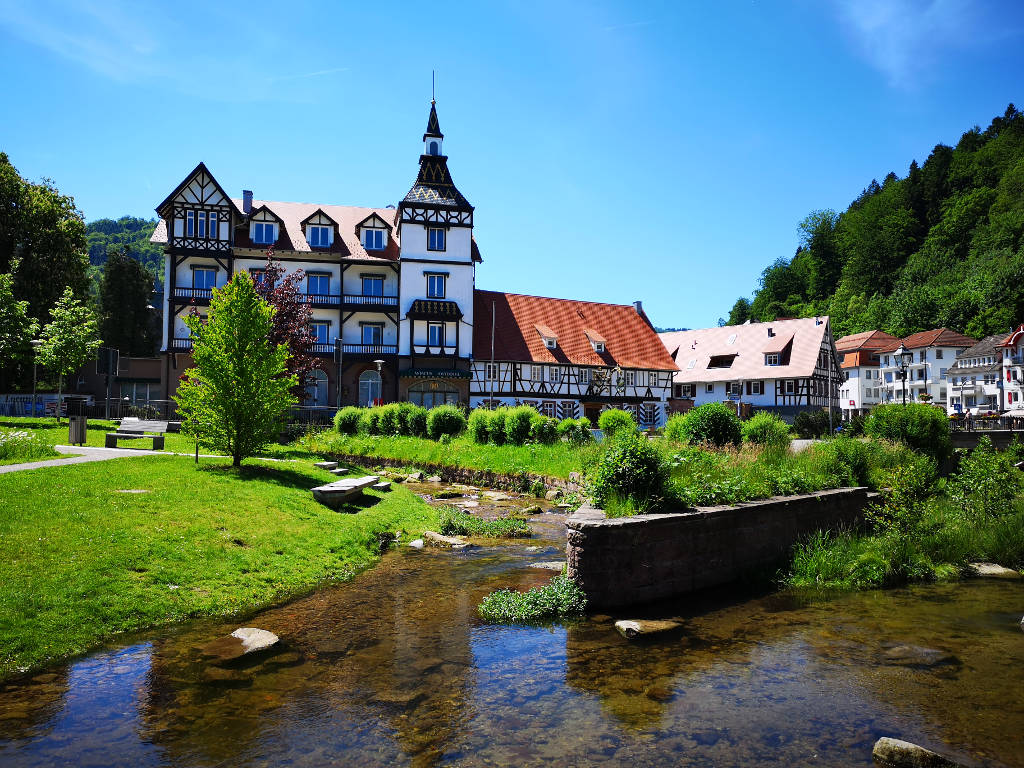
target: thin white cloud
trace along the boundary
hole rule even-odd
[[[269,78],[268,82],[272,83],[317,77],[343,72],[348,71],[348,67],[335,68],[322,70],[299,74]]]
[[[911,87],[934,66],[941,57],[953,50],[968,47],[980,43],[978,32],[979,4],[967,0],[836,0],[844,27],[869,63],[885,75],[891,85],[898,87]]]

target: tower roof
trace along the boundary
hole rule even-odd
[[[444,136],[440,129],[437,115],[435,102],[432,100],[426,131],[424,135],[424,140],[429,137],[443,138]]]
[[[401,201],[401,205],[429,205],[449,207],[472,212],[473,207],[455,186],[448,168],[446,156],[421,155],[420,160],[420,168],[414,185]]]

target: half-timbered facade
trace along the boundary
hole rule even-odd
[[[727,402],[740,406],[747,403],[753,410],[768,410],[790,420],[800,411],[838,407],[838,394],[843,379],[828,316],[820,317],[661,333],[660,339],[676,363],[673,397],[691,407],[710,402]]]
[[[247,272],[256,280],[263,280],[268,249],[287,272],[303,271],[303,298],[311,307],[316,342],[312,352],[322,361],[309,382],[307,405],[328,406],[408,399],[430,405],[440,402],[467,402],[472,351],[473,289],[479,253],[472,235],[473,208],[455,186],[441,150],[443,137],[432,102],[417,179],[397,207],[370,208],[261,200],[244,190],[241,198],[230,198],[205,165],[201,162],[156,209],[160,219],[152,241],[165,244],[165,297],[163,335],[165,392],[173,396],[179,376],[191,365],[191,341],[183,316],[194,310],[204,317],[214,288],[223,287],[235,273]]]
[[[475,294],[472,377],[470,384],[470,406],[475,407],[527,404],[535,407],[543,414],[557,418],[589,417],[595,425],[601,410],[614,407],[632,412],[643,427],[663,426],[675,367],[640,305],[616,305],[477,290]]]

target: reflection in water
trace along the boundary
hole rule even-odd
[[[146,644],[100,653],[34,680],[0,689],[0,761],[1,765],[248,766],[623,765],[647,766],[870,765],[870,748],[879,735],[897,735],[957,757],[969,765],[1024,766],[1024,694],[1019,671],[1024,665],[1024,638],[1016,624],[1024,610],[1024,584],[981,582],[844,596],[827,601],[795,599],[789,595],[750,597],[716,595],[650,609],[647,616],[682,619],[684,631],[646,642],[628,642],[615,632],[607,615],[562,627],[500,627],[484,625],[474,615],[481,596],[498,587],[526,588],[549,580],[551,572],[528,567],[531,562],[556,559],[564,545],[564,529],[556,515],[534,517],[535,539],[459,552],[402,550],[347,585],[326,589],[246,621],[279,634],[283,646],[272,655],[228,669],[200,663],[196,649],[238,625],[204,621],[165,632]]]

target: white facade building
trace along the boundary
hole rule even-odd
[[[945,328],[940,328],[913,334],[878,351],[881,360],[880,369],[882,380],[882,403],[903,402],[905,393],[906,402],[927,402],[946,407],[949,395],[948,386],[948,370],[956,361],[958,354],[975,344],[976,340]],[[901,345],[906,355],[906,379],[903,378],[903,368],[897,352]]]
[[[1024,416],[1024,323],[1001,342],[998,348],[1001,352],[1002,358],[1001,376],[1004,384],[1005,396],[1004,404],[1007,410],[1014,415]]]
[[[878,350],[899,340],[883,331],[869,331],[842,337],[836,341],[836,348],[842,359],[841,368],[845,379],[840,387],[839,403],[845,421],[856,415],[866,415],[873,407],[881,402],[882,388]]]

